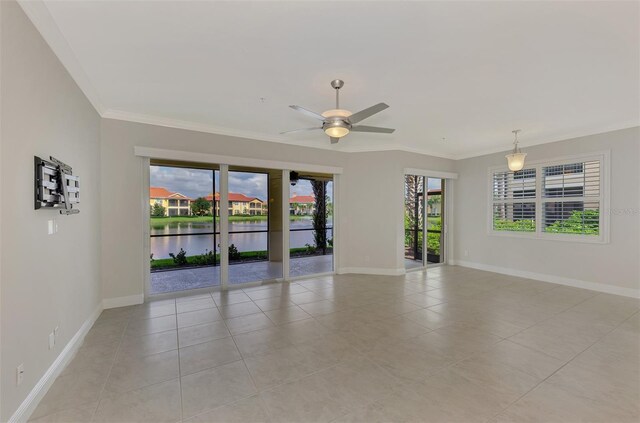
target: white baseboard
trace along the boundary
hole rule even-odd
[[[388,268],[376,268],[354,267],[346,267],[338,270],[337,274],[356,274],[379,275],[393,276],[404,275],[407,271],[403,268],[390,269]]]
[[[30,392],[13,415],[9,418],[8,422],[11,423],[27,422],[33,412],[58,376],[59,376],[74,356],[78,349],[82,344],[84,338],[102,312],[102,304],[99,303],[94,311],[67,344],[52,364]]]
[[[128,306],[142,304],[144,301],[144,294],[137,294],[135,295],[121,297],[109,298],[103,299],[102,305],[103,309],[107,309]]]
[[[335,274],[335,272],[321,272],[323,273],[318,273],[314,274],[297,276],[293,277],[289,277],[286,281],[287,282],[292,282],[305,279],[310,279],[318,277],[330,276]]]
[[[575,279],[552,275],[525,271],[503,267],[465,261],[463,260],[453,260],[449,263],[455,265],[513,276],[526,278],[568,286],[596,291],[611,294],[635,298],[640,298],[640,289],[627,288],[614,286],[600,283],[584,281]]]

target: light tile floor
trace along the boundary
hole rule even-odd
[[[32,417],[33,421],[82,422],[414,422],[637,422],[640,414],[640,304],[638,300],[503,275],[443,265],[425,272],[414,272],[401,277],[340,275],[164,300],[141,305],[104,311],[86,338],[77,355],[42,400]]]

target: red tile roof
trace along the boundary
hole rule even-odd
[[[311,203],[315,203],[315,197],[311,195],[295,195],[289,199],[290,204],[291,203],[303,203],[307,204]]]
[[[250,202],[254,200],[257,200],[262,202],[263,201],[256,197],[249,197],[243,194],[239,193],[228,192],[229,201],[240,202]],[[205,198],[210,201],[214,198],[212,193],[208,195]],[[217,191],[215,194],[215,200],[219,200],[220,195]]]
[[[186,199],[191,200],[182,194],[176,192],[172,192],[163,187],[150,187],[150,199],[170,199],[168,198],[176,199],[174,198],[182,199]]]

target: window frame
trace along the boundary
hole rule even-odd
[[[488,168],[487,218],[486,216],[488,235],[500,237],[538,239],[556,241],[563,241],[585,243],[596,243],[605,244],[610,242],[610,151],[606,151],[564,156],[552,159],[529,161],[525,162],[525,169],[536,168],[536,177],[535,181],[536,195],[534,200],[535,208],[535,231],[531,232],[507,231],[494,230],[493,225],[493,213],[494,205],[509,202],[519,202],[526,199],[515,198],[508,201],[494,199],[493,186],[493,177],[495,172],[510,171],[506,165],[494,166]],[[567,201],[571,200],[587,202],[591,198],[582,196],[579,200],[575,197],[543,197],[544,179],[543,167],[587,162],[590,161],[600,161],[600,184],[599,197],[590,197],[595,201],[599,201],[599,235],[589,235],[554,233],[544,232],[543,227],[544,205],[548,202]]]

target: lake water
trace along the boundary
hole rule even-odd
[[[181,248],[185,250],[189,256],[203,253],[214,250],[214,239],[212,235],[191,235],[189,236],[155,237],[150,238],[151,253],[155,259],[168,258],[170,253],[177,253]],[[214,232],[213,222],[183,222],[163,225],[164,226],[154,225],[151,229],[151,234],[193,234]],[[268,233],[230,233],[230,244],[234,244],[239,252],[246,251],[262,251],[267,250]],[[290,221],[290,229],[309,229],[290,232],[290,248],[305,247],[305,244],[314,245],[312,219],[294,220]],[[241,222],[229,222],[229,232],[267,230],[267,221],[243,221]],[[332,238],[332,230],[327,228],[327,239]],[[219,233],[215,238],[218,245],[220,241]],[[215,251],[220,251],[218,246]]]

